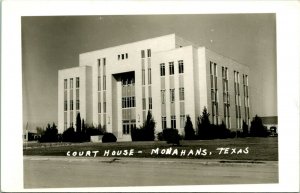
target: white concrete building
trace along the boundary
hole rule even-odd
[[[156,133],[165,128],[177,128],[182,134],[187,114],[191,117],[194,127],[197,125],[197,118],[206,106],[210,115],[211,123],[220,124],[223,120],[230,130],[242,129],[242,121],[250,122],[249,77],[249,69],[233,60],[220,55],[209,50],[204,47],[196,45],[173,34],[168,35],[131,43],[99,50],[80,54],[79,59],[79,67],[60,70],[58,80],[58,128],[61,133],[76,122],[76,115],[80,112],[81,117],[88,123],[96,125],[100,124],[106,127],[107,132],[111,132],[115,134],[119,141],[131,140],[130,129],[135,126],[139,127],[146,118],[148,110],[150,110],[156,122]]]

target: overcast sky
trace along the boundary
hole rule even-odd
[[[33,17],[22,17],[22,44],[23,96],[23,124],[28,123],[34,131],[36,126],[44,127],[48,123],[57,122],[58,94],[57,88],[58,80],[58,70],[78,66],[80,53],[91,51],[163,35],[174,33],[185,39],[196,43],[248,66],[250,70],[250,86],[252,98],[251,105],[253,115],[266,116],[272,116],[277,115],[276,43],[276,19],[275,14],[217,14],[212,15],[179,15],[115,16],[71,16],[61,17],[55,16]]]

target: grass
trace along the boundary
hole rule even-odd
[[[151,158],[176,158],[207,159],[241,160],[275,161],[278,161],[278,142],[277,138],[268,137],[270,138],[246,138],[224,139],[207,140],[181,141],[181,146],[173,146],[163,141],[141,142],[128,142],[106,143],[107,144],[99,143],[73,143],[75,144],[67,143],[47,144],[39,143],[27,144],[23,151],[23,155],[40,156],[66,156],[68,151],[74,152],[75,151],[99,151],[96,157],[103,157],[104,151],[109,150],[111,152],[115,150],[127,150],[134,149],[135,153],[129,157]],[[155,155],[157,154],[151,155],[152,149],[165,149],[170,148],[178,150],[178,155],[169,155],[163,154]],[[198,148],[207,149],[207,155],[194,155],[186,156],[191,149],[195,153]],[[236,152],[240,149],[244,150],[248,146],[248,153],[232,154],[231,148],[236,148]],[[216,148],[229,148],[228,154],[220,153]],[[181,150],[186,150],[185,156],[180,156]],[[117,157],[117,156],[109,155],[109,157]],[[138,151],[142,151],[142,153],[137,153]],[[122,155],[118,156],[122,157]],[[123,156],[128,157],[130,156]]]

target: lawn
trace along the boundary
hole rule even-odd
[[[40,156],[67,156],[68,151],[71,156],[75,151],[78,157],[79,152],[84,153],[85,156],[88,151],[100,151],[95,155],[98,157],[103,157],[105,152],[106,157],[109,150],[108,157],[132,157],[163,158],[178,158],[201,159],[213,159],[236,160],[272,161],[278,161],[278,141],[276,137],[270,137],[266,138],[246,138],[224,139],[207,140],[181,141],[181,146],[174,146],[163,141],[143,142],[128,142],[106,143],[76,143],[72,144],[68,143],[46,144],[42,143],[26,144],[26,148],[23,149],[23,155]],[[133,155],[123,155],[125,149],[128,153],[132,148],[134,152]],[[118,151],[122,155],[116,155]],[[91,157],[96,154],[91,153]],[[112,154],[114,150],[116,154]],[[221,152],[220,148],[223,148]]]

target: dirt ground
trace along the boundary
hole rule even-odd
[[[56,188],[79,187],[105,187],[136,186],[151,186],[174,185],[202,185],[225,184],[250,184],[273,183],[278,183],[278,161],[266,161],[258,162],[213,160],[185,159],[162,159],[140,158],[74,158],[42,156],[24,156],[24,188]]]

